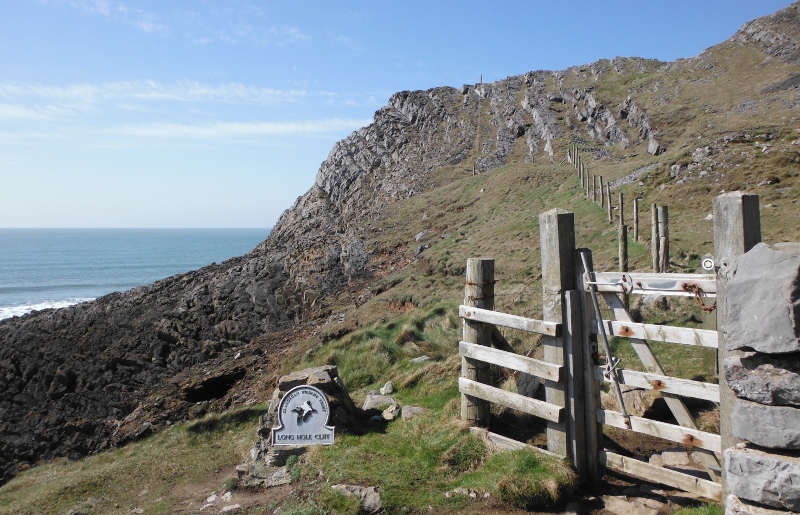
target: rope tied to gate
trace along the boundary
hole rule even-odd
[[[692,282],[682,283],[682,289],[686,292],[694,294],[696,301],[701,308],[704,312],[710,314],[715,310],[717,305],[715,300],[714,305],[708,306],[705,305],[702,299],[703,290],[695,283]]]

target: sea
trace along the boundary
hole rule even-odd
[[[247,253],[267,237],[270,229],[0,229],[0,320],[47,308],[59,308],[91,300],[111,292],[120,292],[174,275],[198,269],[204,266]]]

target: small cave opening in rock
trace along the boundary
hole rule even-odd
[[[183,390],[183,395],[186,401],[194,403],[223,398],[227,393],[237,382],[245,377],[247,369],[239,368],[234,370],[221,373],[205,378],[196,383],[186,386]]]

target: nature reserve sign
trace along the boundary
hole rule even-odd
[[[280,426],[272,429],[272,445],[329,445],[333,443],[334,437],[334,428],[327,425],[329,414],[329,404],[324,393],[312,386],[302,385],[289,390],[281,400],[278,410],[278,414]]]

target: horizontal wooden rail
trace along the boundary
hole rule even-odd
[[[678,327],[607,320],[603,320],[607,335],[642,339],[654,341],[712,348],[718,348],[718,333],[714,330]],[[592,332],[598,335],[598,329],[596,322],[592,324]]]
[[[623,369],[617,369],[620,383],[635,387],[656,390],[663,393],[667,393],[720,403],[719,385],[654,374]],[[595,370],[595,378],[600,381],[609,382],[603,375],[605,366],[598,366]]]
[[[467,342],[461,341],[459,344],[459,355],[469,358],[478,360],[540,377],[557,382],[561,380],[562,366],[550,363],[505,351]]]
[[[655,294],[667,296],[695,296],[693,292],[684,290],[684,285],[693,284],[700,288],[704,297],[716,297],[716,277],[712,274],[651,273],[641,273],[631,272],[624,274],[631,277],[633,284],[632,294]],[[623,272],[593,272],[589,281],[596,283],[597,291],[622,293],[623,291],[618,284],[622,281]]]
[[[515,329],[552,336],[560,336],[561,332],[561,324],[553,322],[549,322],[488,310],[462,305],[459,308],[459,316],[468,320],[492,324]]]
[[[564,408],[542,401],[534,399],[467,379],[460,377],[458,382],[460,393],[512,408],[556,423],[560,423]]]
[[[470,432],[475,435],[484,438],[499,449],[504,451],[527,450],[531,450],[556,459],[563,459],[563,457],[557,454],[541,448],[491,432],[479,427],[470,427]]]
[[[685,445],[706,449],[713,452],[721,453],[721,439],[718,435],[663,422],[646,419],[641,417],[631,416],[631,431],[647,434]],[[609,410],[597,409],[597,419],[599,423],[623,429],[628,429],[625,423],[625,418],[621,413]]]
[[[607,451],[600,451],[600,462],[607,468],[614,471],[632,475],[654,483],[662,483],[706,498],[718,502],[722,502],[722,485],[713,482],[654,465]]]

